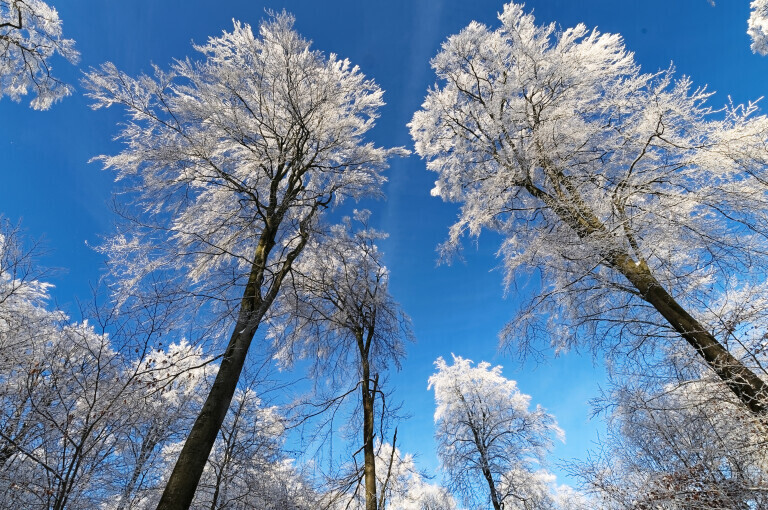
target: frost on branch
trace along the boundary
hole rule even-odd
[[[355,211],[354,218],[344,217],[341,223],[329,227],[314,238],[294,265],[287,291],[280,295],[273,312],[268,337],[272,339],[277,349],[276,357],[283,365],[290,366],[295,358],[314,360],[316,376],[331,376],[335,367],[342,367],[343,379],[348,380],[350,366],[360,366],[361,356],[370,364],[371,373],[383,372],[393,364],[398,367],[405,354],[404,340],[412,340],[410,321],[388,291],[389,272],[382,260],[383,256],[375,243],[387,235],[368,226],[369,211]],[[358,335],[362,335],[368,348],[361,350],[358,345]]]
[[[732,509],[765,508],[768,503],[768,458],[765,448],[765,422],[750,415],[729,393],[728,389],[704,370],[700,363],[696,363],[698,370],[691,370],[691,362],[682,352],[669,369],[675,376],[666,381],[656,381],[645,372],[637,371],[629,377],[623,374],[621,383],[613,383],[607,398],[611,406],[608,416],[608,433],[596,456],[575,466],[574,472],[605,508],[627,509],[648,508],[727,508]]]
[[[352,456],[354,466],[340,476],[333,476],[340,498],[346,492],[352,492],[352,500],[359,493],[367,509],[384,508],[384,500],[387,496],[387,482],[378,480],[379,474],[386,473],[389,461],[382,463],[374,450],[375,440],[385,433],[393,408],[385,391],[386,370],[392,365],[398,366],[404,354],[404,341],[412,338],[409,320],[388,292],[389,275],[375,241],[386,236],[368,227],[369,211],[355,211],[354,219],[346,217],[341,223],[321,230],[309,243],[294,265],[286,287],[273,308],[268,337],[276,343],[278,360],[285,365],[291,364],[296,357],[310,360],[315,381],[324,380],[332,387],[332,393],[321,406],[330,411],[324,414],[333,416],[341,404],[352,395],[357,396],[355,410],[350,418],[351,423],[362,423],[362,446]],[[361,463],[355,456],[361,451],[364,457]]]
[[[435,418],[439,459],[450,480],[450,487],[458,491],[469,505],[490,499],[495,509],[516,508],[525,501],[531,501],[535,508],[553,508],[556,494],[565,499],[566,492],[558,492],[551,485],[553,478],[538,467],[552,446],[552,436],[564,441],[564,432],[558,427],[554,418],[538,405],[533,410],[529,409],[531,397],[520,392],[515,381],[503,378],[500,366],[493,367],[484,361],[473,367],[472,361],[453,355],[453,365],[449,365],[440,357],[435,363],[438,371],[429,378],[429,389],[434,388],[436,405]]]
[[[195,47],[200,59],[177,60],[167,72],[156,66],[153,76],[128,77],[109,62],[87,74],[86,83],[94,108],[124,105],[128,119],[118,138],[126,144],[120,154],[98,158],[126,185],[130,202],[121,212],[126,221],[114,241],[106,246],[118,296],[127,290],[137,302],[158,297],[180,303],[191,326],[206,339],[230,332],[227,350],[200,415],[183,447],[158,507],[166,508],[189,505],[246,360],[254,335],[292,272],[294,263],[314,236],[324,211],[348,198],[380,197],[388,157],[407,151],[379,148],[364,140],[383,102],[381,89],[346,60],[311,49],[310,44],[293,30],[293,17],[283,12],[262,23],[256,37],[248,25],[234,22],[234,29]]]
[[[764,56],[768,54],[768,1],[764,0],[754,0],[750,3],[751,11],[748,23],[748,28],[747,32],[752,41],[751,46],[752,51]]]
[[[0,237],[0,466],[0,499],[10,508],[39,509],[69,506],[73,508],[99,508],[102,503],[113,499],[118,510],[125,510],[133,499],[154,489],[149,481],[157,473],[161,446],[188,427],[191,415],[199,405],[199,394],[207,372],[213,370],[208,359],[201,358],[200,348],[192,348],[185,342],[171,344],[166,350],[151,348],[151,354],[139,360],[129,360],[114,339],[87,322],[74,323],[62,312],[49,308],[49,284],[40,281],[29,252],[22,248],[16,231],[2,223]],[[132,328],[114,331],[124,341]],[[140,345],[143,339],[131,338],[131,345]]]
[[[137,197],[127,216],[137,219],[105,250],[112,253],[116,271],[129,287],[159,271],[172,270],[202,292],[238,302],[255,259],[266,253],[265,280],[269,284],[288,252],[295,247],[320,209],[349,197],[379,196],[387,157],[404,151],[377,148],[361,139],[373,125],[382,102],[382,90],[346,60],[316,51],[292,29],[293,18],[284,13],[260,25],[257,38],[249,25],[235,22],[234,29],[195,47],[202,59],[176,61],[167,72],[156,67],[154,76],[128,77],[109,62],[86,75],[94,108],[124,105],[129,120],[119,136],[126,144],[121,154],[99,157]],[[256,253],[261,235],[273,235],[276,249]]]
[[[378,443],[376,447],[376,474],[378,485],[385,491],[382,509],[387,508],[401,510],[457,510],[458,506],[452,495],[444,488],[438,485],[429,483],[417,470],[412,454],[405,454],[398,448],[389,443]],[[366,508],[363,494],[355,494],[351,499],[335,492],[331,491],[324,495],[324,499],[329,502],[327,507],[331,510],[362,510]],[[325,502],[321,507],[326,508]]]
[[[768,410],[768,388],[755,373],[748,354],[730,354],[727,347],[739,343],[738,334],[752,318],[763,328],[762,313],[741,314],[728,330],[709,311],[724,295],[736,299],[747,292],[763,303],[768,295],[763,276],[768,268],[768,197],[765,184],[768,176],[768,122],[753,103],[713,109],[708,104],[711,94],[686,77],[676,78],[672,69],[643,75],[619,35],[603,34],[582,25],[558,31],[553,24],[540,26],[520,5],[507,4],[499,17],[502,26],[494,30],[475,22],[447,40],[431,63],[439,80],[409,124],[417,151],[438,178],[432,193],[461,205],[460,216],[450,230],[446,248],[455,249],[466,235],[477,236],[485,229],[499,232],[504,239],[497,254],[503,259],[508,287],[527,290],[529,298],[501,336],[527,352],[534,350],[536,342],[550,342],[557,352],[581,343],[627,353],[651,352],[658,343],[685,340],[756,414]],[[724,309],[742,311],[747,303],[732,301]]]
[[[253,388],[247,387],[237,391],[233,399],[232,407],[223,424],[221,433],[207,463],[191,508],[282,508],[299,510],[311,507],[315,495],[292,462],[286,458],[282,450],[284,428],[284,419],[275,407],[265,406]],[[167,471],[163,477],[167,477],[181,447],[181,443],[167,444],[162,453]],[[142,508],[156,508],[157,501],[153,500]]]
[[[40,0],[0,0],[0,98],[7,96],[14,101],[20,101],[21,97],[31,92],[35,95],[30,105],[37,110],[46,110],[55,102],[72,93],[72,87],[61,82],[51,74],[50,58],[57,53],[73,64],[79,60],[79,54],[74,48],[74,40],[62,38],[61,22],[55,9]]]
[[[6,219],[0,216],[0,354],[6,349],[25,349],[26,339],[30,336],[45,336],[44,330],[53,324],[64,319],[64,314],[47,310],[47,303],[50,298],[49,291],[52,285],[40,280],[32,260],[34,252],[24,248],[19,236],[18,228],[12,227]]]

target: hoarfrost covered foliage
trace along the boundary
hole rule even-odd
[[[0,216],[0,350],[18,347],[23,348],[25,334],[31,335],[39,327],[64,318],[63,314],[49,311],[47,307],[51,285],[38,279],[29,253],[25,251],[19,238],[18,229],[10,225],[7,220]]]
[[[87,74],[86,83],[95,108],[123,105],[129,118],[119,137],[126,145],[118,155],[99,157],[127,185],[134,202],[126,209],[124,229],[103,247],[110,257],[118,295],[124,304],[134,297],[154,299],[159,285],[165,297],[188,304],[190,326],[210,341],[223,331],[231,332],[225,356],[208,396],[184,446],[160,503],[189,505],[243,369],[255,333],[269,311],[293,265],[314,234],[324,210],[347,198],[380,197],[388,157],[408,151],[378,148],[362,138],[373,126],[382,102],[382,90],[346,60],[314,50],[293,28],[294,18],[283,11],[260,25],[258,38],[248,25],[234,22],[234,29],[195,47],[203,60],[177,60],[168,72],[156,67],[153,76],[128,77],[109,62]]]
[[[35,110],[46,110],[55,102],[72,93],[72,87],[61,82],[51,74],[50,58],[58,54],[73,64],[79,60],[79,54],[74,48],[74,40],[62,38],[62,24],[55,9],[40,0],[0,0],[0,99],[5,96],[15,101],[20,101],[21,97],[31,92],[35,95],[30,104]]]
[[[134,352],[87,321],[73,322],[63,312],[50,308],[49,285],[39,279],[41,272],[34,263],[34,250],[24,248],[17,230],[3,221],[0,225],[0,393],[0,498],[8,508],[48,509],[53,508],[94,508],[111,499],[118,503],[117,508],[125,509],[134,496],[155,479],[163,442],[174,439],[178,429],[186,427],[202,384],[215,367],[196,349],[183,342],[173,343],[165,349],[146,349],[152,353],[142,358]],[[130,327],[115,332],[121,338]]]
[[[171,368],[151,368],[129,363],[121,353],[114,350],[106,334],[99,334],[88,323],[68,324],[51,323],[37,331],[45,337],[24,337],[24,350],[17,356],[4,351],[4,367],[0,374],[0,415],[3,474],[0,478],[0,494],[9,507],[34,509],[63,508],[94,508],[112,499],[118,504],[114,508],[127,508],[143,491],[156,489],[153,483],[164,467],[160,452],[163,442],[176,439],[179,431],[189,426],[189,418],[199,406],[199,393],[204,372],[213,369],[182,344],[169,346],[168,352],[157,352],[154,356],[171,360]],[[192,366],[184,370],[181,365],[193,361]]]
[[[501,337],[528,353],[536,342],[550,342],[558,352],[581,342],[616,353],[637,353],[682,336],[757,414],[768,407],[768,393],[758,374],[764,373],[741,347],[744,328],[768,331],[768,290],[763,277],[768,268],[768,200],[765,183],[768,176],[768,118],[756,114],[757,105],[729,105],[715,110],[707,104],[711,94],[685,77],[676,79],[672,69],[643,75],[619,35],[603,34],[582,25],[557,31],[554,24],[538,25],[520,4],[507,4],[499,16],[502,25],[494,30],[475,22],[447,40],[431,63],[439,80],[409,124],[417,153],[427,160],[427,167],[439,175],[432,194],[462,205],[444,248],[455,251],[465,235],[477,236],[486,228],[504,236],[498,255],[503,259],[508,287],[531,294]]]
[[[765,446],[766,425],[735,402],[722,382],[705,373],[702,378],[686,379],[647,387],[645,377],[639,373],[629,383],[615,384],[609,397],[614,406],[609,416],[608,434],[595,457],[574,471],[604,508],[615,509],[689,508],[714,509],[741,509],[764,508],[768,505],[768,457]]]
[[[368,226],[370,212],[363,210],[322,231],[311,240],[294,266],[286,292],[282,293],[273,310],[269,334],[277,349],[276,358],[287,367],[296,359],[311,359],[315,364],[315,376],[329,376],[340,369],[344,375],[349,372],[348,367],[353,366],[360,368],[363,360],[370,364],[371,373],[382,372],[392,365],[398,367],[405,354],[405,341],[413,339],[409,319],[389,292],[389,272],[384,264],[376,242],[387,235]]]
[[[368,226],[369,211],[355,211],[354,218],[344,217],[340,224],[324,228],[310,241],[294,265],[286,287],[273,308],[269,334],[277,348],[277,358],[284,365],[290,365],[296,357],[311,360],[312,376],[316,381],[323,380],[332,388],[331,393],[319,407],[325,408],[330,415],[335,415],[346,400],[352,400],[356,403],[349,422],[363,425],[351,428],[363,436],[353,440],[362,447],[352,447],[355,468],[352,472],[341,476],[343,491],[359,492],[366,501],[365,508],[381,508],[385,489],[377,478],[388,465],[380,463],[375,451],[375,438],[384,434],[391,414],[392,405],[385,390],[386,370],[393,365],[398,367],[405,353],[404,342],[412,338],[410,321],[389,293],[389,275],[375,242],[385,236]],[[355,457],[361,451],[364,459],[360,464]]]
[[[748,28],[747,32],[752,41],[751,46],[752,51],[764,56],[768,54],[768,1],[764,0],[754,0],[750,3],[751,11],[748,23]]]
[[[293,18],[284,12],[261,24],[256,38],[249,25],[235,22],[234,29],[195,47],[203,60],[177,60],[168,72],[156,67],[154,76],[128,77],[110,63],[88,73],[86,83],[96,108],[125,105],[129,120],[118,137],[127,144],[120,154],[98,158],[135,192],[134,212],[145,222],[137,222],[106,247],[127,291],[153,271],[177,269],[184,278],[224,299],[239,298],[256,258],[266,256],[265,279],[269,281],[278,273],[287,253],[297,245],[320,207],[335,204],[348,197],[379,196],[387,158],[403,150],[386,150],[362,141],[362,136],[372,127],[382,100],[382,90],[346,60],[316,51],[293,30]],[[277,248],[258,251],[259,240],[272,233]]]
[[[283,435],[285,428],[282,415],[275,406],[265,406],[252,387],[236,391],[233,403],[206,466],[191,508],[228,508],[242,510],[261,508],[269,510],[297,510],[311,508],[318,498],[303,475],[282,452]],[[163,485],[170,473],[184,441],[183,437],[174,442],[165,442],[159,454],[158,466],[161,472],[154,473],[155,483],[136,491],[129,506],[120,506],[118,499],[103,506],[103,510],[110,510],[114,508],[156,509]]]
[[[495,508],[556,508],[557,498],[570,497],[565,489],[559,490],[553,486],[554,478],[539,467],[551,447],[553,436],[564,441],[564,433],[557,425],[553,416],[537,405],[533,410],[529,409],[531,397],[520,392],[515,381],[503,378],[500,366],[493,367],[484,361],[473,367],[472,361],[453,355],[453,365],[448,365],[442,357],[435,362],[438,371],[429,378],[429,388],[435,391],[436,408],[435,415],[438,455],[452,487],[462,495],[469,506],[490,500]]]

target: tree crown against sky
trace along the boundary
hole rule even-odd
[[[768,326],[764,312],[768,291],[761,276],[768,267],[768,230],[766,180],[768,118],[756,114],[757,105],[729,105],[717,110],[707,104],[711,94],[685,77],[675,79],[673,69],[644,75],[618,35],[601,34],[582,25],[558,31],[554,24],[539,25],[518,4],[507,4],[499,17],[502,26],[494,30],[475,22],[447,40],[432,63],[441,84],[432,90],[410,124],[417,151],[439,175],[432,194],[462,204],[458,221],[451,228],[446,250],[456,249],[465,235],[478,236],[484,228],[503,234],[500,254],[509,288],[532,296],[503,333],[503,340],[530,349],[538,341],[550,342],[558,351],[579,344],[627,353],[680,334],[706,357],[729,360],[716,369],[737,388],[737,382],[723,366],[743,368],[724,348],[712,357],[701,344],[727,346],[753,370],[764,372],[747,354],[759,335],[745,331],[747,327],[763,332]],[[663,307],[693,314],[683,327]],[[762,395],[765,384],[747,368],[756,392]],[[707,337],[697,347],[689,332]],[[744,397],[751,405],[765,398]]]
[[[62,38],[62,24],[55,9],[40,0],[1,0],[0,5],[0,98],[6,96],[15,101],[20,101],[22,96],[32,93],[34,96],[30,104],[36,110],[46,110],[54,103],[71,94],[72,87],[60,81],[51,74],[52,65],[50,60],[56,53],[71,63],[77,63],[80,54],[75,49],[73,40]]]
[[[24,247],[17,227],[13,227],[6,219],[0,216],[0,336],[0,348],[8,348],[19,342],[15,339],[20,329],[33,329],[37,324],[63,318],[63,314],[51,318],[51,312],[46,309],[46,304],[50,297],[49,293],[51,284],[41,281],[33,260],[33,251]]]
[[[429,378],[429,389],[434,389],[436,406],[435,419],[439,458],[449,480],[449,486],[464,496],[466,504],[471,505],[490,500],[495,508],[543,508],[554,501],[547,486],[548,474],[540,469],[545,456],[552,446],[552,438],[556,437],[564,441],[564,433],[557,425],[555,418],[538,405],[533,410],[529,409],[531,397],[520,392],[515,381],[502,376],[500,366],[493,367],[485,361],[473,367],[472,361],[453,355],[453,364],[449,365],[441,357],[434,363],[438,371]]]
[[[261,24],[257,38],[249,26],[235,22],[233,30],[194,47],[206,57],[203,61],[177,60],[168,73],[155,66],[155,77],[130,78],[109,62],[87,74],[85,81],[94,109],[119,104],[126,107],[129,119],[119,136],[127,145],[117,156],[100,156],[106,167],[117,170],[118,179],[130,183],[135,201],[125,213],[127,233],[118,234],[106,246],[122,301],[149,287],[150,299],[156,299],[157,277],[167,289],[169,280],[177,285],[170,299],[189,299],[197,309],[187,317],[203,325],[203,337],[219,337],[215,330],[232,332],[214,383],[175,465],[158,508],[188,508],[238,382],[255,333],[278,295],[296,260],[319,228],[323,211],[342,202],[345,198],[380,197],[388,157],[408,151],[376,147],[362,138],[373,127],[384,92],[348,61],[316,51],[293,28],[294,18],[283,11]]]
[[[275,346],[277,361],[289,367],[296,358],[313,360],[313,377],[331,377],[349,381],[350,367],[359,367],[360,356],[364,356],[370,364],[371,373],[385,372],[390,367],[398,368],[405,355],[405,342],[413,340],[410,320],[389,292],[389,272],[383,262],[383,256],[376,243],[388,235],[369,227],[370,211],[355,211],[353,217],[343,217],[340,223],[323,229],[308,245],[293,267],[287,291],[282,294],[271,313],[269,337]],[[359,352],[357,336],[361,337],[367,347],[365,353]]]
[[[256,245],[270,214],[279,214],[276,255],[278,260],[297,240],[299,223],[320,206],[334,205],[348,197],[379,196],[387,157],[404,151],[382,149],[362,141],[362,136],[372,127],[382,102],[382,91],[347,61],[319,53],[292,29],[293,18],[285,12],[262,24],[256,38],[247,24],[235,23],[234,30],[195,47],[205,60],[178,60],[167,73],[155,67],[155,76],[128,77],[109,62],[86,76],[94,109],[117,104],[125,105],[129,120],[119,136],[127,144],[119,155],[99,157],[107,168],[112,168],[135,194],[132,210],[140,216],[128,234],[117,236],[106,249],[116,259],[124,286],[136,283],[155,268],[180,270],[189,281],[229,298],[229,288],[242,286],[241,278],[248,275]],[[164,244],[149,236],[164,236]],[[270,272],[277,261],[269,260]]]

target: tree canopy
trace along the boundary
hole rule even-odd
[[[435,418],[438,455],[454,489],[461,493],[469,506],[490,500],[494,509],[536,509],[553,508],[555,504],[548,488],[549,475],[537,466],[551,447],[553,435],[564,440],[564,432],[557,426],[555,418],[538,405],[533,410],[529,409],[531,397],[520,392],[515,381],[503,378],[500,366],[492,367],[485,361],[473,368],[471,360],[453,355],[453,365],[448,365],[441,357],[435,362],[438,371],[429,378],[429,389],[434,389],[436,405]]]
[[[293,18],[284,12],[261,24],[257,38],[248,26],[235,21],[234,30],[195,47],[204,57],[202,61],[178,60],[167,73],[156,66],[154,77],[131,78],[109,63],[87,74],[86,83],[95,108],[124,105],[130,118],[118,137],[127,143],[118,155],[100,157],[106,167],[117,170],[117,178],[131,184],[135,201],[124,231],[103,248],[111,258],[122,299],[142,292],[142,284],[155,278],[178,283],[178,294],[196,304],[194,314],[202,318],[201,309],[224,320],[231,334],[217,377],[169,480],[160,508],[187,508],[227,410],[256,330],[277,296],[293,264],[311,238],[323,210],[348,198],[379,197],[389,156],[405,153],[404,149],[381,149],[363,140],[382,104],[382,90],[346,60],[310,49],[310,44],[293,29]],[[214,331],[213,322],[208,320],[207,331]]]
[[[35,95],[30,104],[35,110],[46,110],[54,103],[71,94],[73,90],[71,86],[62,82],[51,73],[52,66],[50,60],[56,53],[71,63],[77,63],[80,54],[75,49],[73,40],[62,38],[62,24],[56,10],[41,0],[0,0],[0,99],[7,95],[11,100],[18,101],[30,92]]]
[[[554,24],[538,25],[521,5],[509,3],[498,17],[502,25],[494,30],[475,22],[447,40],[431,63],[441,83],[431,91],[410,124],[417,152],[438,175],[432,194],[462,204],[458,221],[451,228],[446,250],[456,248],[464,235],[477,236],[486,228],[504,236],[500,250],[508,286],[521,289],[527,275],[541,276],[541,285],[533,285],[532,296],[503,333],[503,340],[528,348],[538,341],[550,342],[558,350],[585,343],[620,353],[652,352],[654,343],[682,337],[756,414],[768,410],[768,392],[764,369],[749,354],[758,338],[745,328],[766,329],[765,305],[768,292],[762,277],[768,267],[768,230],[766,177],[768,118],[756,113],[757,105],[729,105],[717,110],[707,104],[711,94],[685,77],[676,79],[672,70],[643,74],[618,35],[602,34],[583,25],[558,31]]]
[[[764,0],[753,0],[750,5],[751,11],[748,23],[748,28],[747,32],[751,39],[751,47],[752,51],[764,56],[768,54],[768,3]]]

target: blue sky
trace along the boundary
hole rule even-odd
[[[433,395],[425,390],[436,357],[456,355],[505,365],[504,375],[517,380],[522,391],[556,415],[568,442],[556,449],[553,458],[583,457],[602,425],[589,419],[588,399],[596,396],[603,369],[587,354],[571,353],[542,365],[524,364],[497,351],[497,333],[512,314],[514,295],[505,297],[495,252],[499,239],[487,233],[466,247],[466,261],[437,267],[436,246],[443,241],[458,209],[428,195],[434,179],[417,156],[392,161],[386,201],[372,205],[375,225],[391,234],[382,246],[392,277],[391,291],[413,320],[418,343],[411,346],[401,372],[389,378],[396,395],[411,418],[399,425],[399,447],[418,455],[422,466],[431,469],[435,464],[432,436]],[[296,29],[320,50],[348,58],[384,89],[387,105],[370,137],[381,146],[412,146],[406,125],[436,79],[428,64],[443,41],[475,19],[495,27],[502,1],[426,0],[355,1],[341,0],[226,1],[136,0],[128,2],[50,0],[63,19],[65,36],[75,39],[82,58],[78,68],[54,59],[54,74],[77,85],[81,70],[109,60],[128,73],[149,72],[151,62],[165,68],[172,59],[194,55],[190,44],[231,29],[233,18],[257,26],[266,9],[287,10],[296,16]],[[76,94],[43,113],[5,99],[0,102],[0,214],[22,223],[30,238],[43,238],[47,251],[43,264],[61,269],[52,276],[55,298],[61,307],[74,311],[78,299],[89,299],[89,283],[97,281],[102,271],[101,258],[85,243],[97,244],[111,229],[112,176],[88,159],[101,154],[115,153],[120,147],[112,140],[123,113],[118,109],[92,112],[79,86]],[[752,54],[746,32],[749,1],[721,0],[714,8],[705,0],[580,0],[528,0],[539,23],[555,21],[565,28],[580,22],[604,32],[620,33],[645,72],[675,65],[677,72],[717,93],[712,104],[724,104],[730,95],[736,103],[757,99],[768,91],[768,60]]]

